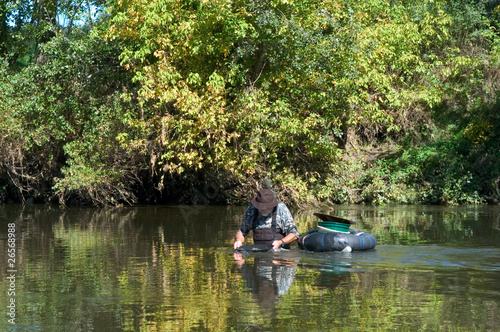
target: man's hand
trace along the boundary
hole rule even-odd
[[[233,255],[235,262],[238,266],[239,267],[243,266],[243,265],[245,262],[244,258],[243,260],[243,255],[239,253],[234,253]]]
[[[236,240],[234,243],[234,248],[235,250],[241,247],[242,245],[242,241]]]
[[[273,240],[272,247],[273,245],[273,250],[276,250],[281,248],[283,243],[281,240],[275,240],[274,242]]]

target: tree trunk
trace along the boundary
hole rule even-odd
[[[56,26],[57,11],[58,5],[58,0],[39,0],[39,17],[40,19],[39,24],[43,21],[47,22],[48,23],[53,26]]]
[[[47,42],[55,36],[54,28],[56,27],[57,9],[58,0],[38,0],[39,5],[38,12],[38,26],[42,26],[42,24],[47,23],[52,29],[45,30],[40,39],[37,41],[35,49],[35,61],[39,61],[39,45]]]
[[[83,0],[79,2],[78,6],[74,8],[72,15],[70,19],[70,21],[68,25],[67,35],[69,36],[71,34],[72,26],[73,28],[74,18],[75,18],[77,13],[80,9],[83,3]]]
[[[92,14],[90,2],[89,0],[86,0],[88,12],[88,19],[89,27],[92,28],[93,24],[92,18]]]
[[[252,85],[256,83],[262,73],[263,72],[266,61],[267,51],[267,44],[264,42],[259,45],[259,48],[256,55],[257,60],[254,65],[252,69],[251,76],[251,83]]]

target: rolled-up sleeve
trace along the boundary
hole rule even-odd
[[[279,226],[282,230],[284,232],[285,236],[291,233],[295,235],[298,239],[300,235],[297,228],[291,213],[287,207],[284,203],[280,202],[278,206],[279,222]]]

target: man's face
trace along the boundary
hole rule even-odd
[[[272,208],[261,208],[263,209],[259,209],[259,212],[263,215],[267,215],[271,213],[272,212]]]

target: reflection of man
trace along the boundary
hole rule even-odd
[[[284,296],[292,284],[294,279],[296,269],[296,265],[293,261],[280,260],[276,260],[271,257],[255,257],[253,263],[248,263],[243,259],[241,254],[234,254],[236,262],[240,268],[242,275],[246,282],[248,288],[252,293],[261,306],[268,308],[272,308],[278,296]]]
[[[271,189],[261,189],[258,193],[256,197],[252,199],[251,204],[246,211],[240,228],[236,234],[236,240],[234,244],[234,249],[241,247],[249,230],[253,231],[254,244],[272,244],[274,250],[282,247],[289,248],[289,244],[299,238],[299,234],[291,213],[284,203],[277,201]]]

